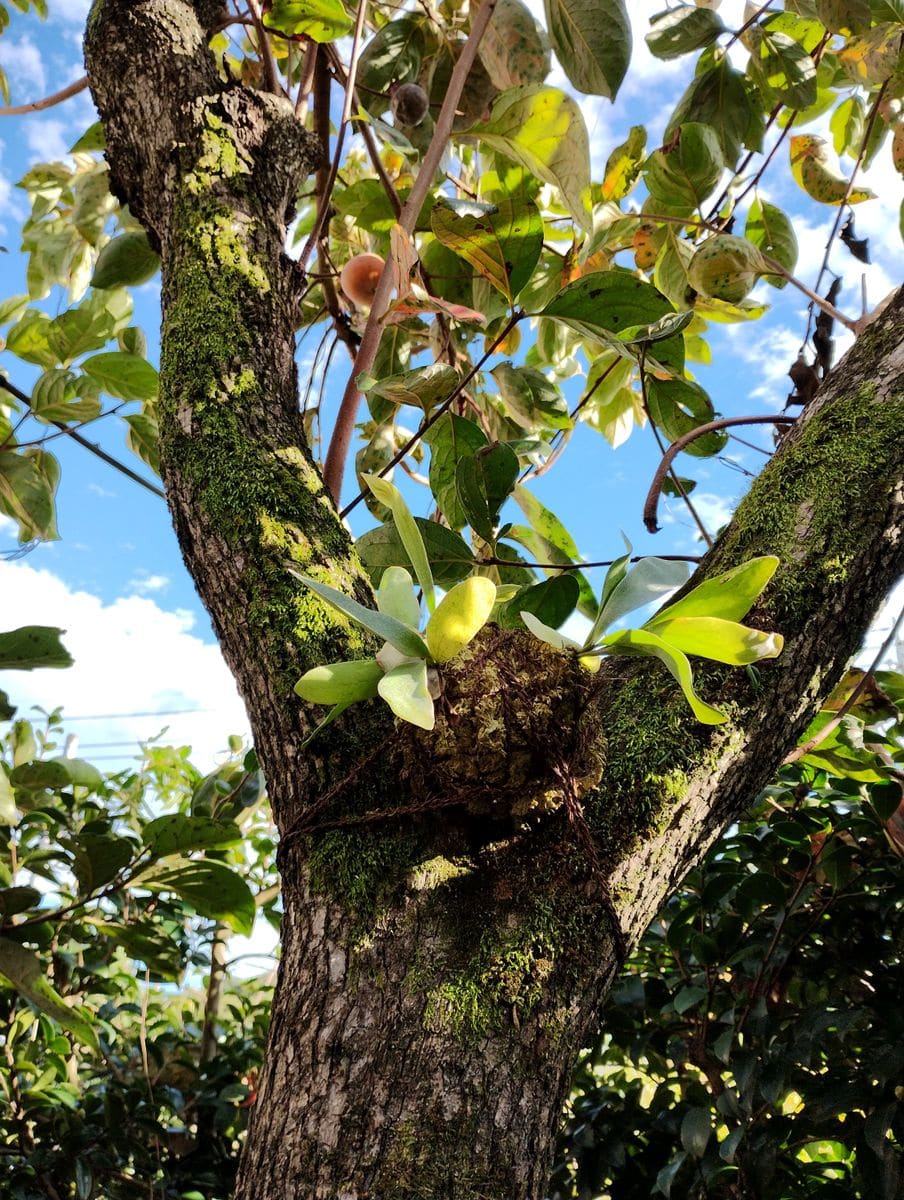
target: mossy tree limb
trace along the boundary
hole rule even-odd
[[[298,750],[311,719],[291,693],[304,668],[371,649],[283,569],[288,558],[364,599],[368,586],[303,441],[293,357],[298,282],[282,248],[292,199],[315,158],[309,140],[281,100],[219,79],[195,6],[181,0],[96,0],[85,41],[89,72],[105,128],[114,185],[160,247],[163,264],[162,467],[180,544],[245,699],[285,845],[283,958],[268,1055],[238,1190],[241,1199],[328,1198],[535,1200],[542,1192],[556,1123],[575,1054],[620,963],[613,908],[630,942],[716,834],[767,780],[841,670],[888,587],[904,566],[901,441],[903,308],[899,301],[862,337],[762,476],[702,568],[713,573],[759,553],[777,553],[783,564],[754,620],[786,634],[786,651],[752,685],[741,672],[709,670],[702,678],[707,700],[729,706],[732,721],[716,731],[695,726],[676,688],[655,663],[607,665],[595,680],[523,634],[489,632],[445,672],[444,706],[434,734],[394,729],[380,706],[360,706],[304,755]],[[316,807],[316,822],[298,825]]]

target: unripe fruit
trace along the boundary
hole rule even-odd
[[[688,281],[695,292],[736,305],[745,298],[752,289],[761,275],[769,271],[758,248],[744,238],[721,234],[710,238],[697,249],[688,268]]]
[[[391,110],[396,123],[408,126],[418,126],[425,118],[429,108],[428,96],[422,87],[414,83],[407,83],[399,86],[394,89],[391,96]]]
[[[384,259],[378,255],[370,253],[364,253],[355,256],[343,267],[340,276],[340,286],[345,295],[356,304],[366,306],[372,304],[384,265]]]
[[[485,576],[471,576],[453,587],[442,600],[428,621],[425,637],[432,660],[438,663],[448,661],[465,648],[488,619],[496,599],[496,585]]]

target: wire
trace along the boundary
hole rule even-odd
[[[63,720],[67,723],[73,721],[111,720],[145,717],[155,717],[215,712],[220,710],[209,708],[196,708],[194,709],[152,711],[140,712],[95,714],[72,716],[66,714]]]

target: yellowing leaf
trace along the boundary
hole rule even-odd
[[[760,252],[750,241],[732,235],[718,234],[706,240],[695,253],[688,270],[688,280],[694,290],[706,296],[736,304],[745,298],[761,275],[768,273],[769,269]]]
[[[824,139],[812,134],[792,136],[790,140],[790,158],[792,174],[799,186],[813,199],[819,202],[836,206],[844,202],[856,203],[875,198],[875,193],[866,188],[852,188],[849,193],[849,183],[840,173],[833,162],[828,146]]]
[[[557,88],[541,85],[509,89],[495,99],[489,121],[465,131],[523,166],[539,178],[559,189],[570,213],[581,226],[589,231],[591,224],[589,205],[590,167],[588,134],[580,109],[573,98]]]
[[[454,657],[467,646],[488,619],[496,599],[496,585],[484,576],[471,576],[451,589],[437,607],[427,624],[425,637],[432,660],[440,664]]]

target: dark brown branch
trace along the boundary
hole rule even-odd
[[[644,505],[643,516],[644,525],[650,533],[656,533],[659,529],[657,518],[658,501],[664,481],[670,470],[675,456],[699,438],[717,430],[735,426],[763,424],[793,425],[798,418],[782,416],[748,416],[750,417],[722,418],[701,425],[676,440],[664,455],[652,482]]]

